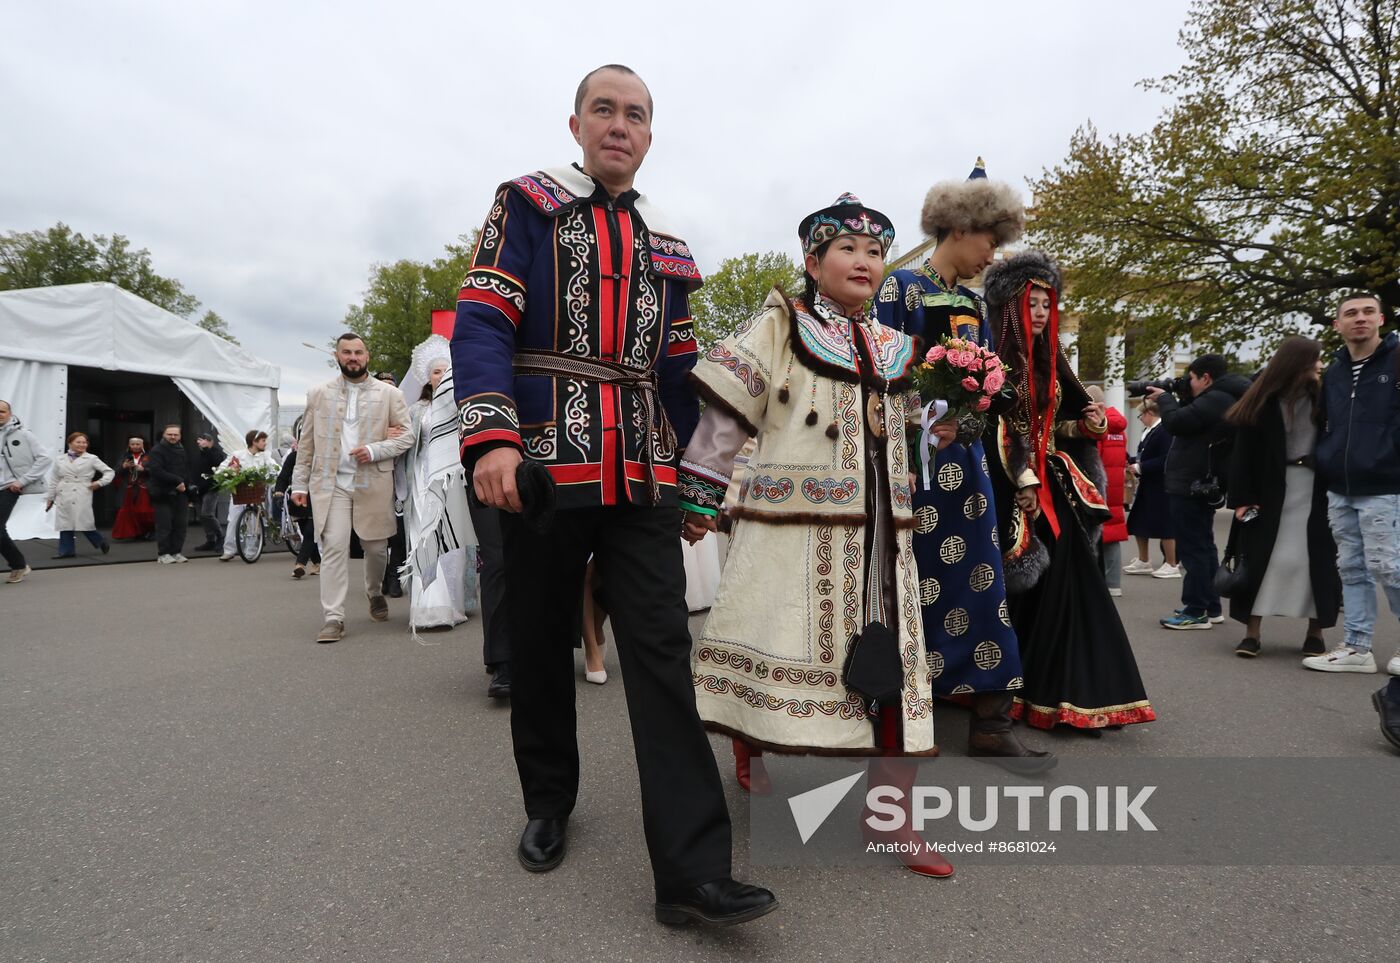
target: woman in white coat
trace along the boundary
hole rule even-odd
[[[55,526],[59,531],[59,553],[53,558],[71,558],[76,556],[75,532],[81,531],[90,543],[104,554],[109,553],[110,545],[96,529],[93,508],[93,492],[115,480],[115,472],[98,457],[88,452],[89,440],[83,432],[72,432],[66,439],[66,455],[56,459],[49,480],[46,510],[56,509]]]

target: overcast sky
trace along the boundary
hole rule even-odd
[[[1074,129],[1090,120],[1104,133],[1145,130],[1164,104],[1136,82],[1176,69],[1184,58],[1176,43],[1187,0],[1142,4],[1091,2],[758,3],[622,4],[390,2],[14,1],[6,3],[0,55],[0,230],[41,230],[61,220],[83,233],[121,233],[152,253],[155,266],[224,317],[246,348],[283,368],[282,402],[301,403],[307,386],[330,375],[303,340],[321,344],[338,333],[347,305],[359,301],[372,262],[433,258],[449,240],[480,225],[496,185],[514,175],[578,158],[566,124],[578,78],[602,62],[627,62],[643,76],[655,96],[654,143],[637,185],[667,211],[708,271],[727,256],[776,248],[795,254],[799,218],[849,189],[892,217],[903,249],[919,242],[918,209],[931,182],[965,175],[981,153],[991,175],[1020,184],[1062,159]]]

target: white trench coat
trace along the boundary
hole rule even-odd
[[[93,506],[93,491],[88,488],[93,481],[98,481],[102,487],[110,484],[115,476],[114,470],[88,451],[74,459],[66,453],[56,456],[50,477],[47,498],[54,506],[54,525],[60,531],[90,531],[95,529]]]

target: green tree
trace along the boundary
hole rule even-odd
[[[796,289],[802,276],[800,267],[786,254],[779,252],[745,254],[723,260],[716,271],[709,275],[698,292],[691,296],[689,304],[694,322],[695,336],[702,351],[729,333],[742,321],[760,309],[770,290],[775,286],[789,292]]]
[[[111,282],[182,317],[189,318],[200,305],[199,299],[186,292],[178,280],[157,274],[152,265],[149,250],[133,250],[128,239],[122,235],[84,237],[61,222],[45,231],[8,232],[0,236],[0,290],[103,281]]]
[[[237,338],[233,336],[229,330],[226,322],[222,317],[212,310],[208,310],[196,323],[201,328],[236,345],[240,344]]]
[[[1131,328],[1130,369],[1189,337],[1198,347],[1230,351],[1257,337],[1269,343],[1286,334],[1284,319],[1301,316],[1320,326],[1329,324],[1341,293],[1364,288],[1379,293],[1393,322],[1400,303],[1400,0],[1196,0],[1180,37],[1189,60],[1179,72],[1143,84],[1175,99],[1148,134],[1101,137],[1091,123],[1075,133],[1066,159],[1031,183],[1036,197],[1030,240],[1064,259],[1069,285],[1066,308],[1077,313],[1090,340]]]
[[[457,293],[469,267],[477,236],[475,231],[445,246],[445,254],[426,264],[408,259],[372,266],[369,273],[369,283],[361,303],[348,308],[344,321],[346,328],[362,337],[371,354],[371,367],[376,370],[388,370],[400,376],[407,371],[413,348],[431,333],[431,311],[455,307]]]

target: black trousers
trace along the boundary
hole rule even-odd
[[[514,751],[528,818],[565,818],[574,810],[579,785],[574,666],[575,615],[590,551],[602,576],[603,594],[616,637],[639,776],[646,838],[657,889],[693,886],[731,874],[731,827],[716,762],[697,713],[691,676],[691,650],[678,510],[628,505],[559,511],[548,535],[530,532],[517,514],[500,512],[506,579],[506,606],[511,630],[512,728]]]
[[[311,561],[319,565],[321,561],[320,551],[315,539],[313,518],[309,515],[295,520],[302,537],[302,543],[296,559],[297,563],[304,565]]]
[[[188,525],[189,503],[186,494],[181,492],[175,492],[167,495],[151,495],[155,516],[155,530],[159,554],[164,555],[182,554]]]
[[[1173,523],[1176,527],[1177,554],[1186,571],[1182,584],[1181,600],[1185,614],[1192,616],[1217,615],[1222,612],[1222,603],[1214,588],[1214,580],[1219,563],[1217,548],[1214,538],[1214,523],[1215,511],[1204,500],[1190,496],[1171,494],[1169,499]]]
[[[405,523],[403,515],[396,515],[396,533],[388,539],[389,558],[382,583],[383,590],[386,594],[393,583],[399,580],[399,571],[406,562],[406,540]]]
[[[470,515],[477,539],[480,562],[480,586],[484,641],[483,657],[486,667],[509,662],[511,653],[509,623],[501,607],[504,601],[506,581],[502,549],[500,510],[479,504],[473,496],[469,501]]]
[[[5,488],[0,490],[0,553],[13,570],[26,568],[26,560],[14,541],[10,537],[7,530],[8,520],[21,494]]]

